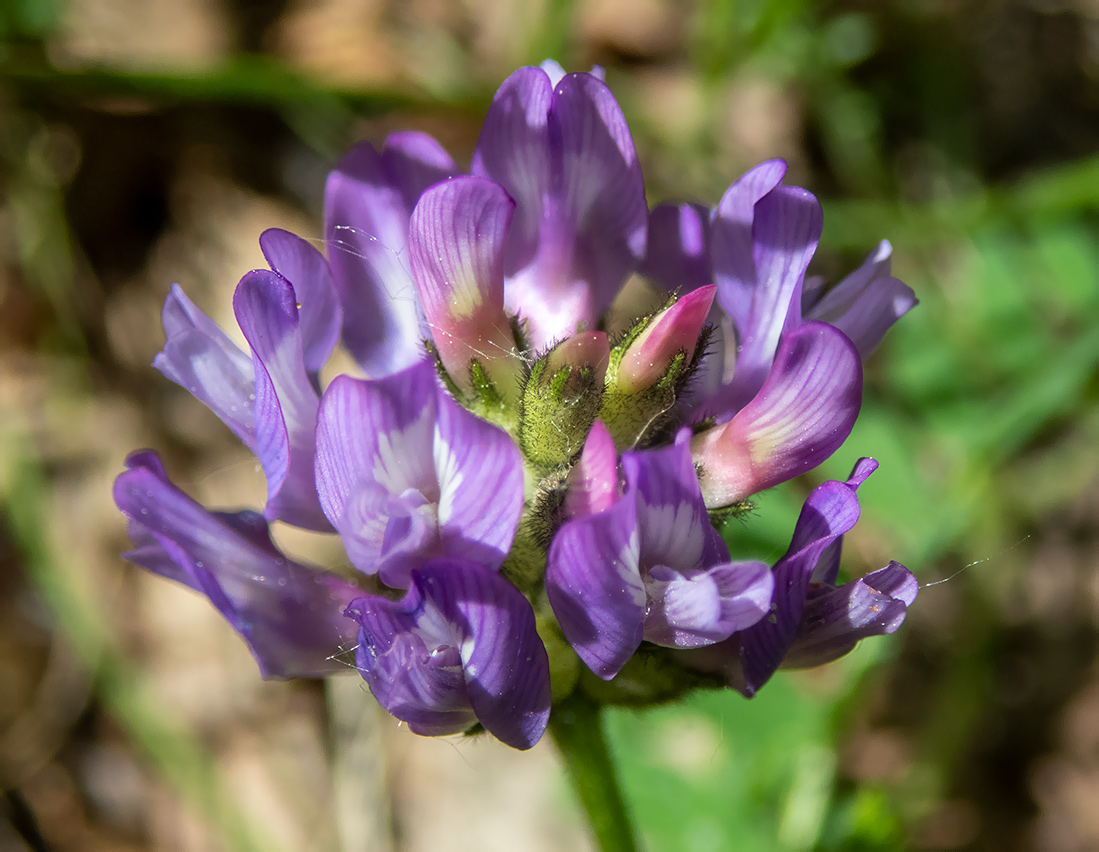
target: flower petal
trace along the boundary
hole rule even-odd
[[[353,643],[355,627],[341,612],[362,590],[336,576],[289,561],[271,542],[265,521],[256,513],[222,514],[210,512],[181,492],[169,481],[160,460],[151,452],[133,453],[127,461],[128,470],[115,479],[114,501],[130,520],[130,534],[138,548],[123,555],[126,559],[208,595],[211,601],[248,644],[265,677],[321,676],[347,670],[345,665],[334,658]]]
[[[863,638],[895,632],[904,620],[908,608],[914,601],[919,589],[917,579],[902,565],[892,561],[888,566],[837,588],[827,587],[810,596],[801,619],[796,638],[783,659],[782,668],[800,668],[821,665],[845,655]]]
[[[712,253],[715,282],[718,286],[718,302],[742,332],[750,326],[749,319],[757,286],[757,275],[754,257],[753,226],[756,203],[777,187],[785,175],[788,166],[781,160],[771,160],[758,165],[743,175],[728,188],[715,211],[711,227]]]
[[[818,561],[829,546],[853,527],[859,517],[860,509],[856,494],[857,486],[835,481],[827,481],[813,490],[806,500],[798,519],[790,548],[774,567],[775,590],[772,616],[739,634],[745,694],[751,696],[765,683],[779,666],[797,635],[805,609],[811,579]]]
[[[608,510],[618,498],[617,454],[613,439],[603,421],[596,420],[589,433],[579,460],[569,472],[563,512],[566,519],[599,513]]]
[[[220,328],[193,304],[178,285],[173,285],[163,307],[163,323],[167,339],[163,350],[154,358],[153,366],[168,378],[186,389],[213,411],[251,450],[255,449],[255,424],[254,420],[255,376],[251,357],[230,340]]]
[[[438,515],[446,554],[464,557],[497,569],[507,556],[519,525],[524,503],[524,470],[519,450],[509,435],[497,427],[462,408],[440,390],[434,456],[440,489]]]
[[[732,634],[756,623],[768,613],[771,605],[774,583],[770,567],[764,562],[742,562],[716,565],[701,571],[681,572],[661,565],[650,571],[645,585],[650,601],[645,621],[644,639],[667,647],[694,648],[725,640]]]
[[[418,197],[428,186],[458,172],[452,160],[435,140],[421,132],[390,135],[381,154],[366,142],[352,149],[329,175],[325,196],[325,234],[329,247],[329,262],[344,311],[343,338],[349,350],[369,376],[385,376],[406,368],[422,358],[420,311],[405,258],[409,217]]]
[[[566,219],[576,224],[578,241],[574,262],[581,278],[592,287],[595,314],[587,319],[593,322],[610,304],[622,283],[643,255],[647,238],[648,214],[641,171],[629,130],[620,108],[608,87],[593,74],[567,74],[555,88],[551,118],[551,129],[555,124],[560,135],[561,153],[561,184],[557,190],[564,205]]]
[[[622,357],[616,378],[617,388],[626,393],[636,392],[651,387],[667,376],[675,358],[683,354],[689,363],[693,357],[713,301],[715,289],[714,285],[706,285],[684,295],[654,317]]]
[[[823,551],[813,572],[811,582],[815,584],[834,586],[837,579],[842,552],[843,536],[839,536]],[[878,462],[872,458],[864,457],[857,460],[846,483],[849,488],[856,489],[879,467]]]
[[[918,302],[912,289],[899,280],[890,276],[890,257],[892,249],[888,241],[883,241],[867,258],[863,265],[830,290],[807,311],[807,319],[827,322],[837,327],[850,338],[864,359],[877,347],[890,327]]]
[[[368,575],[382,572],[382,580],[395,588],[407,585],[407,561],[402,557],[396,565],[387,566],[383,546],[393,501],[410,491],[419,491],[431,505],[439,501],[439,487],[433,460],[437,392],[434,370],[430,362],[424,361],[398,374],[378,380],[360,380],[340,375],[328,386],[320,405],[317,421],[316,479],[320,502],[327,517],[339,533],[353,565]]]
[[[264,270],[254,270],[243,277],[234,294],[234,310],[239,324],[252,349],[256,381],[255,421],[256,435],[255,451],[267,477],[268,501],[264,515],[269,519],[279,519],[310,529],[326,531],[331,529],[318,501],[313,472],[315,447],[314,434],[318,402],[317,395],[306,373],[295,291],[289,282],[276,273]]]
[[[711,229],[708,209],[703,204],[659,204],[649,214],[646,255],[640,271],[670,292],[687,292],[713,283],[713,271],[711,261]]]
[[[728,551],[721,536],[711,523],[705,507],[687,440],[689,432],[683,429],[675,444],[658,450],[623,453],[622,464],[627,494],[636,498],[642,568],[652,565],[665,565],[683,571],[700,569],[728,560]]]
[[[504,578],[484,566],[462,560],[438,559],[413,571],[409,590],[402,602],[369,595],[353,602],[347,614],[362,626],[357,661],[371,691],[384,708],[409,724],[414,732],[429,735],[455,733],[469,728],[475,719],[502,742],[520,749],[530,748],[540,739],[548,721],[551,700],[548,659],[535,627],[534,613],[526,599]]]
[[[753,260],[757,278],[747,319],[737,324],[739,346],[734,379],[728,393],[726,413],[731,414],[752,399],[762,386],[771,367],[794,295],[798,292],[821,235],[823,222],[820,204],[812,194],[801,188],[780,185],[756,202],[752,228]]]
[[[497,183],[480,177],[454,177],[425,190],[410,217],[409,256],[416,289],[423,307],[427,326],[443,364],[456,383],[467,390],[471,387],[470,364],[475,358],[493,374],[502,376],[502,393],[514,384],[517,361],[508,320],[504,312],[504,251],[515,204]]]
[[[543,198],[549,190],[554,167],[551,159],[548,120],[554,89],[546,72],[536,67],[523,67],[512,73],[499,88],[487,113],[471,164],[471,173],[490,178],[500,184],[516,202],[517,208],[508,248],[506,271],[510,274],[532,263],[538,248],[539,231],[543,216]]]
[[[508,310],[523,317],[534,348],[543,348],[585,326],[592,328],[644,251],[647,223],[643,183],[632,141],[618,105],[602,80],[591,74],[565,74],[552,89],[550,77],[540,68],[524,68],[512,74],[496,94],[478,144],[471,171],[498,181],[518,204],[506,262]]]
[[[550,544],[545,580],[547,598],[566,638],[584,663],[597,675],[605,680],[613,678],[633,655],[642,640],[646,596],[639,569],[639,538],[635,502],[625,498],[601,514],[576,518],[562,525]]]
[[[305,366],[315,387],[319,388],[319,374],[339,339],[342,317],[342,311],[328,264],[323,255],[307,242],[294,234],[272,227],[259,236],[260,246],[270,267],[293,285],[298,304]]]
[[[329,386],[322,401],[317,426],[317,483],[322,506],[341,536],[353,565],[368,574],[376,573],[391,587],[406,588],[410,570],[425,559],[440,555],[460,556],[496,569],[502,564],[516,532],[523,507],[523,469],[518,451],[508,434],[456,405],[437,385],[432,364],[426,361],[392,377],[370,381],[340,376]]]
[[[723,506],[790,479],[819,465],[843,443],[854,425],[861,403],[862,379],[861,359],[849,340],[835,328],[821,323],[809,323],[782,339],[769,377],[757,395],[731,421],[694,437],[691,453],[702,468],[700,479],[707,507]]]

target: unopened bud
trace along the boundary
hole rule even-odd
[[[604,404],[600,416],[606,423],[620,448],[636,446],[647,433],[660,425],[704,353],[706,338],[705,322],[716,292],[716,286],[708,285],[690,292],[654,316],[641,321],[612,352]]]

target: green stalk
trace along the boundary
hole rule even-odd
[[[584,811],[600,852],[636,852],[637,846],[633,824],[623,799],[607,743],[601,708],[581,693],[575,693],[553,709],[549,724],[549,731],[564,761],[567,775]]]

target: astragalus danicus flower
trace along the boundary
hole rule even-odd
[[[417,733],[436,736],[484,728],[514,748],[529,748],[542,736],[553,705],[579,690],[602,702],[642,704],[674,697],[693,687],[728,684],[751,696],[781,665],[815,665],[846,653],[860,638],[897,629],[918,589],[910,573],[896,562],[853,583],[836,586],[841,539],[858,517],[856,490],[877,464],[864,458],[847,482],[826,482],[809,495],[788,551],[774,566],[735,558],[713,522],[745,510],[747,497],[818,466],[849,436],[862,400],[862,360],[914,301],[911,290],[889,275],[889,245],[883,242],[860,269],[831,289],[805,275],[821,231],[821,208],[811,193],[784,183],[785,163],[767,162],[735,181],[713,211],[694,205],[646,207],[641,171],[625,119],[599,72],[570,74],[549,62],[514,72],[494,98],[468,173],[461,171],[436,141],[417,132],[391,136],[380,151],[361,143],[337,165],[326,186],[325,256],[304,239],[273,229],[259,236],[269,268],[246,273],[232,302],[249,350],[241,350],[175,286],[164,305],[165,345],[154,366],[210,407],[256,455],[269,487],[263,513],[208,511],[175,488],[152,452],[133,454],[114,488],[135,545],[127,559],[204,593],[248,643],[266,677],[317,676],[357,669],[381,705]],[[275,548],[268,525],[277,521],[340,536],[348,561],[326,572],[295,561]],[[622,321],[621,287],[639,273],[665,294],[658,309]],[[363,371],[320,386],[320,371],[340,338]]]

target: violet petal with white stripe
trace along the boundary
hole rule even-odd
[[[316,677],[346,671],[346,664],[334,658],[353,647],[356,626],[343,616],[344,607],[363,592],[340,577],[290,561],[271,542],[265,520],[253,511],[230,514],[210,512],[171,484],[157,455],[142,451],[127,458],[127,470],[115,480],[114,501],[130,520],[129,531],[136,548],[124,554],[125,559],[204,593],[248,644],[265,677]]]
[[[640,572],[639,537],[635,501],[627,496],[601,513],[576,518],[564,524],[555,535],[549,549],[545,579],[546,595],[564,635],[584,663],[599,677],[608,680],[616,675],[635,652],[643,638],[646,595]]]
[[[259,239],[260,246],[270,267],[293,285],[298,307],[305,368],[315,388],[319,388],[319,375],[338,341],[342,322],[342,311],[328,263],[320,252],[306,241],[288,231],[272,228],[262,233]]]
[[[798,634],[804,613],[814,571],[820,559],[830,545],[854,526],[860,514],[860,508],[856,493],[860,481],[857,476],[847,482],[827,481],[813,490],[806,500],[796,524],[790,547],[774,567],[775,589],[772,617],[763,620],[740,635],[739,649],[745,682],[744,691],[749,696],[758,691],[780,665]]]
[[[742,336],[750,325],[750,315],[759,283],[756,268],[753,237],[756,204],[781,183],[786,173],[786,163],[781,160],[771,160],[758,165],[743,175],[727,189],[713,214],[711,228],[712,262],[715,282],[718,286],[717,301],[732,319]]]
[[[861,359],[851,343],[840,331],[823,323],[809,323],[782,338],[771,372],[757,395],[730,421],[698,434],[692,441],[692,453],[701,470],[700,479],[707,507],[722,507],[790,479],[819,465],[841,445],[852,429],[861,406],[862,380]]]
[[[800,188],[780,185],[761,198],[755,205],[751,234],[756,282],[747,316],[736,320],[739,346],[735,373],[732,383],[716,406],[719,418],[733,414],[750,401],[762,387],[769,373],[794,295],[798,291],[822,231],[822,213],[819,203],[812,194]]]
[[[782,661],[781,668],[802,668],[822,665],[849,653],[861,639],[895,632],[904,621],[908,608],[915,600],[919,587],[915,577],[901,564],[892,561],[888,566],[839,587],[825,586],[810,590],[797,635]]]
[[[527,67],[514,72],[498,90],[480,135],[471,170],[499,182],[517,203],[516,221],[507,254],[506,305],[525,320],[534,348],[541,348],[576,331],[579,326],[594,327],[601,313],[609,306],[620,285],[636,266],[644,251],[648,219],[639,164],[625,120],[607,86],[592,74],[567,74],[554,84],[541,68]]]
[[[522,469],[517,448],[506,433],[455,405],[438,387],[431,363],[423,362],[397,375],[372,381],[340,376],[328,388],[321,403],[317,429],[317,485],[325,513],[340,534],[352,563],[366,574],[377,574],[390,587],[406,588],[410,571],[425,559],[441,555],[463,556],[497,569],[509,550],[523,507]]]
[[[416,290],[424,311],[427,335],[433,340],[441,362],[457,385],[469,391],[472,381],[469,364],[476,359],[496,381],[498,391],[507,398],[513,398],[519,363],[508,319],[504,312],[504,253],[515,204],[497,183],[480,177],[455,177],[425,190],[410,217],[409,258]]]
[[[520,750],[532,747],[541,737],[548,721],[551,700],[548,657],[536,630],[531,604],[506,580],[481,564],[455,559],[436,559],[411,572],[409,591],[400,602],[369,595],[352,602],[346,613],[361,626],[356,663],[377,701],[416,733],[435,735],[462,732],[478,721],[504,743]]]
[[[612,679],[635,652],[642,639],[670,647],[691,648],[726,640],[732,633],[756,623],[769,610],[773,585],[770,569],[763,563],[729,563],[727,550],[705,510],[684,436],[677,444],[660,450],[624,454],[622,462],[627,491],[609,510],[568,520],[557,533],[550,548],[546,576],[547,596],[567,639],[587,666],[604,679]]]
[[[453,160],[433,138],[421,133],[391,134],[380,153],[366,142],[349,151],[329,175],[325,193],[325,232],[330,266],[343,309],[343,341],[368,376],[378,377],[398,372],[422,359],[420,321],[422,317],[407,260],[408,222],[415,203],[428,186],[458,172]]]
[[[251,450],[255,451],[255,374],[251,356],[230,340],[221,328],[195,306],[178,285],[173,285],[163,307],[163,324],[167,340],[161,352],[154,357],[153,366],[168,378],[186,389],[213,411],[243,442]]]
[[[296,297],[292,284],[276,273],[265,270],[254,270],[243,277],[234,294],[234,310],[239,324],[252,349],[255,374],[255,451],[267,478],[268,500],[264,514],[269,520],[280,519],[305,528],[326,531],[332,529],[320,508],[313,473],[315,446],[314,433],[318,404],[317,394],[306,373]]]

